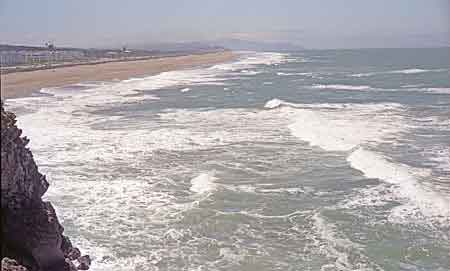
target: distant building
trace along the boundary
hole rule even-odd
[[[49,61],[54,62],[69,62],[82,60],[86,58],[83,51],[75,50],[56,50],[52,51],[46,50],[22,50],[0,50],[0,59],[2,66],[34,65],[43,64]]]

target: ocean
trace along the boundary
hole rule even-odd
[[[31,140],[30,145],[41,172],[45,174],[51,185],[45,197],[53,203],[67,234],[78,247],[93,258],[92,270],[379,270],[450,270],[450,49],[427,49],[310,50],[286,53],[240,52],[238,60],[209,67],[167,72],[149,77],[110,82],[86,82],[67,87],[43,89],[32,97],[6,100],[7,108],[17,113],[19,126]]]

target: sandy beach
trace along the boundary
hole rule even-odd
[[[193,55],[160,58],[156,59],[131,61],[105,63],[92,65],[84,65],[52,69],[4,74],[1,75],[1,96],[3,99],[29,96],[34,92],[46,87],[55,87],[89,81],[101,81],[122,80],[134,77],[148,76],[171,70],[183,69],[205,65],[211,65],[232,60],[236,56],[230,51]]]

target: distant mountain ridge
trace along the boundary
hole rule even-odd
[[[130,47],[142,50],[158,51],[163,52],[184,52],[188,53],[190,52],[194,53],[199,52],[209,52],[222,51],[226,49],[222,46],[213,43],[199,42],[163,42],[159,43],[143,43],[131,44]]]
[[[269,42],[253,41],[238,39],[224,39],[220,40],[214,42],[219,45],[228,49],[239,51],[243,51],[247,50],[252,51],[299,51],[306,49],[302,46],[287,42],[275,42],[271,41]]]
[[[135,53],[139,53],[143,54],[150,53],[175,53],[192,53],[213,52],[226,50],[243,51],[300,51],[306,49],[302,46],[287,42],[263,41],[255,41],[239,39],[218,39],[220,40],[184,42],[172,42],[150,43],[142,43],[130,44],[126,47],[129,48]],[[0,44],[0,51],[18,51],[22,50],[43,51],[47,51],[49,48],[42,46],[26,46],[20,45]],[[122,49],[90,48],[55,47],[55,51],[64,51],[62,50],[85,52],[87,51],[92,52],[102,53],[113,51],[119,51]]]
[[[219,40],[215,40],[200,42],[190,42],[168,43],[150,43],[136,44],[132,45],[133,48],[137,48],[145,50],[154,50],[170,52],[173,51],[196,52],[201,51],[214,51],[227,49],[237,51],[298,51],[306,49],[302,46],[287,42],[269,42],[253,41],[238,39],[221,39]]]

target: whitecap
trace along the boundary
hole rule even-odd
[[[270,108],[268,109],[276,108],[286,103],[285,102],[285,101],[278,99],[274,98],[276,99],[273,99],[265,103],[264,108]]]
[[[411,85],[402,85],[401,88],[418,88],[424,85],[422,84],[413,84]]]
[[[208,172],[206,173],[202,173],[191,180],[191,185],[190,190],[198,194],[201,194],[213,191],[217,188],[217,184],[215,182],[217,179],[212,172]]]
[[[416,74],[428,72],[441,72],[447,70],[445,69],[427,69],[413,68],[410,68],[406,69],[398,70],[386,71],[376,72],[362,73],[352,74],[348,76],[355,77],[366,77],[375,75],[390,74]]]
[[[288,61],[287,56],[289,55],[287,54],[271,52],[237,52],[242,56],[238,60],[233,62],[215,65],[209,68],[213,70],[232,71],[236,71],[249,70],[255,68],[259,65],[275,65],[283,63]]]
[[[293,73],[278,72],[277,71],[277,75],[282,76],[286,76],[293,75]]]
[[[346,90],[368,90],[372,88],[370,86],[362,85],[356,85],[358,86],[353,85],[349,85],[333,84],[327,85],[317,84],[319,85],[314,85],[310,88],[317,89],[327,89]]]
[[[375,264],[370,262],[368,258],[363,253],[363,246],[354,242],[353,242],[338,232],[336,225],[329,222],[317,212],[311,217],[313,224],[313,228],[317,233],[318,237],[314,237],[314,245],[319,248],[319,252],[334,262],[322,265],[320,270],[341,270],[345,271],[356,270],[381,270],[381,268]]]
[[[396,70],[388,72],[388,73],[392,73],[409,74],[414,74],[427,72],[431,71],[431,70],[415,68],[409,68],[411,69]]]
[[[398,187],[394,191],[399,197],[405,199],[414,205],[414,210],[418,210],[424,216],[442,223],[448,222],[450,218],[450,200],[437,192],[423,186],[417,179],[420,175],[427,175],[427,171],[414,169],[405,165],[395,163],[390,161],[385,157],[379,154],[366,150],[362,148],[358,148],[349,155],[347,160],[352,167],[363,172],[366,177],[371,178],[376,178],[384,182],[392,184]],[[414,215],[410,212],[406,212],[402,215]],[[399,209],[392,210],[397,213]]]
[[[400,123],[393,121],[396,117],[394,117],[388,112],[382,112],[386,110],[393,110],[397,107],[390,105],[348,105],[342,110],[337,115],[335,111],[322,110],[298,109],[294,113],[293,122],[288,126],[293,135],[307,142],[313,146],[317,146],[323,149],[331,151],[347,151],[361,144],[365,144],[371,142],[382,142],[388,135],[397,133],[401,130]],[[274,101],[273,105],[277,105]]]
[[[431,165],[437,170],[450,173],[450,147],[438,146],[436,146],[430,149],[427,149],[422,152],[424,156],[426,156],[430,161],[431,159]]]
[[[241,73],[247,75],[256,75],[261,73],[260,71],[246,70],[242,70]]]
[[[378,73],[360,73],[356,74],[352,74],[349,76],[354,77],[366,77],[371,76],[376,74]]]
[[[440,88],[434,87],[436,88],[426,88],[422,90],[426,90],[424,91],[429,92],[437,94],[450,94],[450,88],[446,88],[442,87]]]

